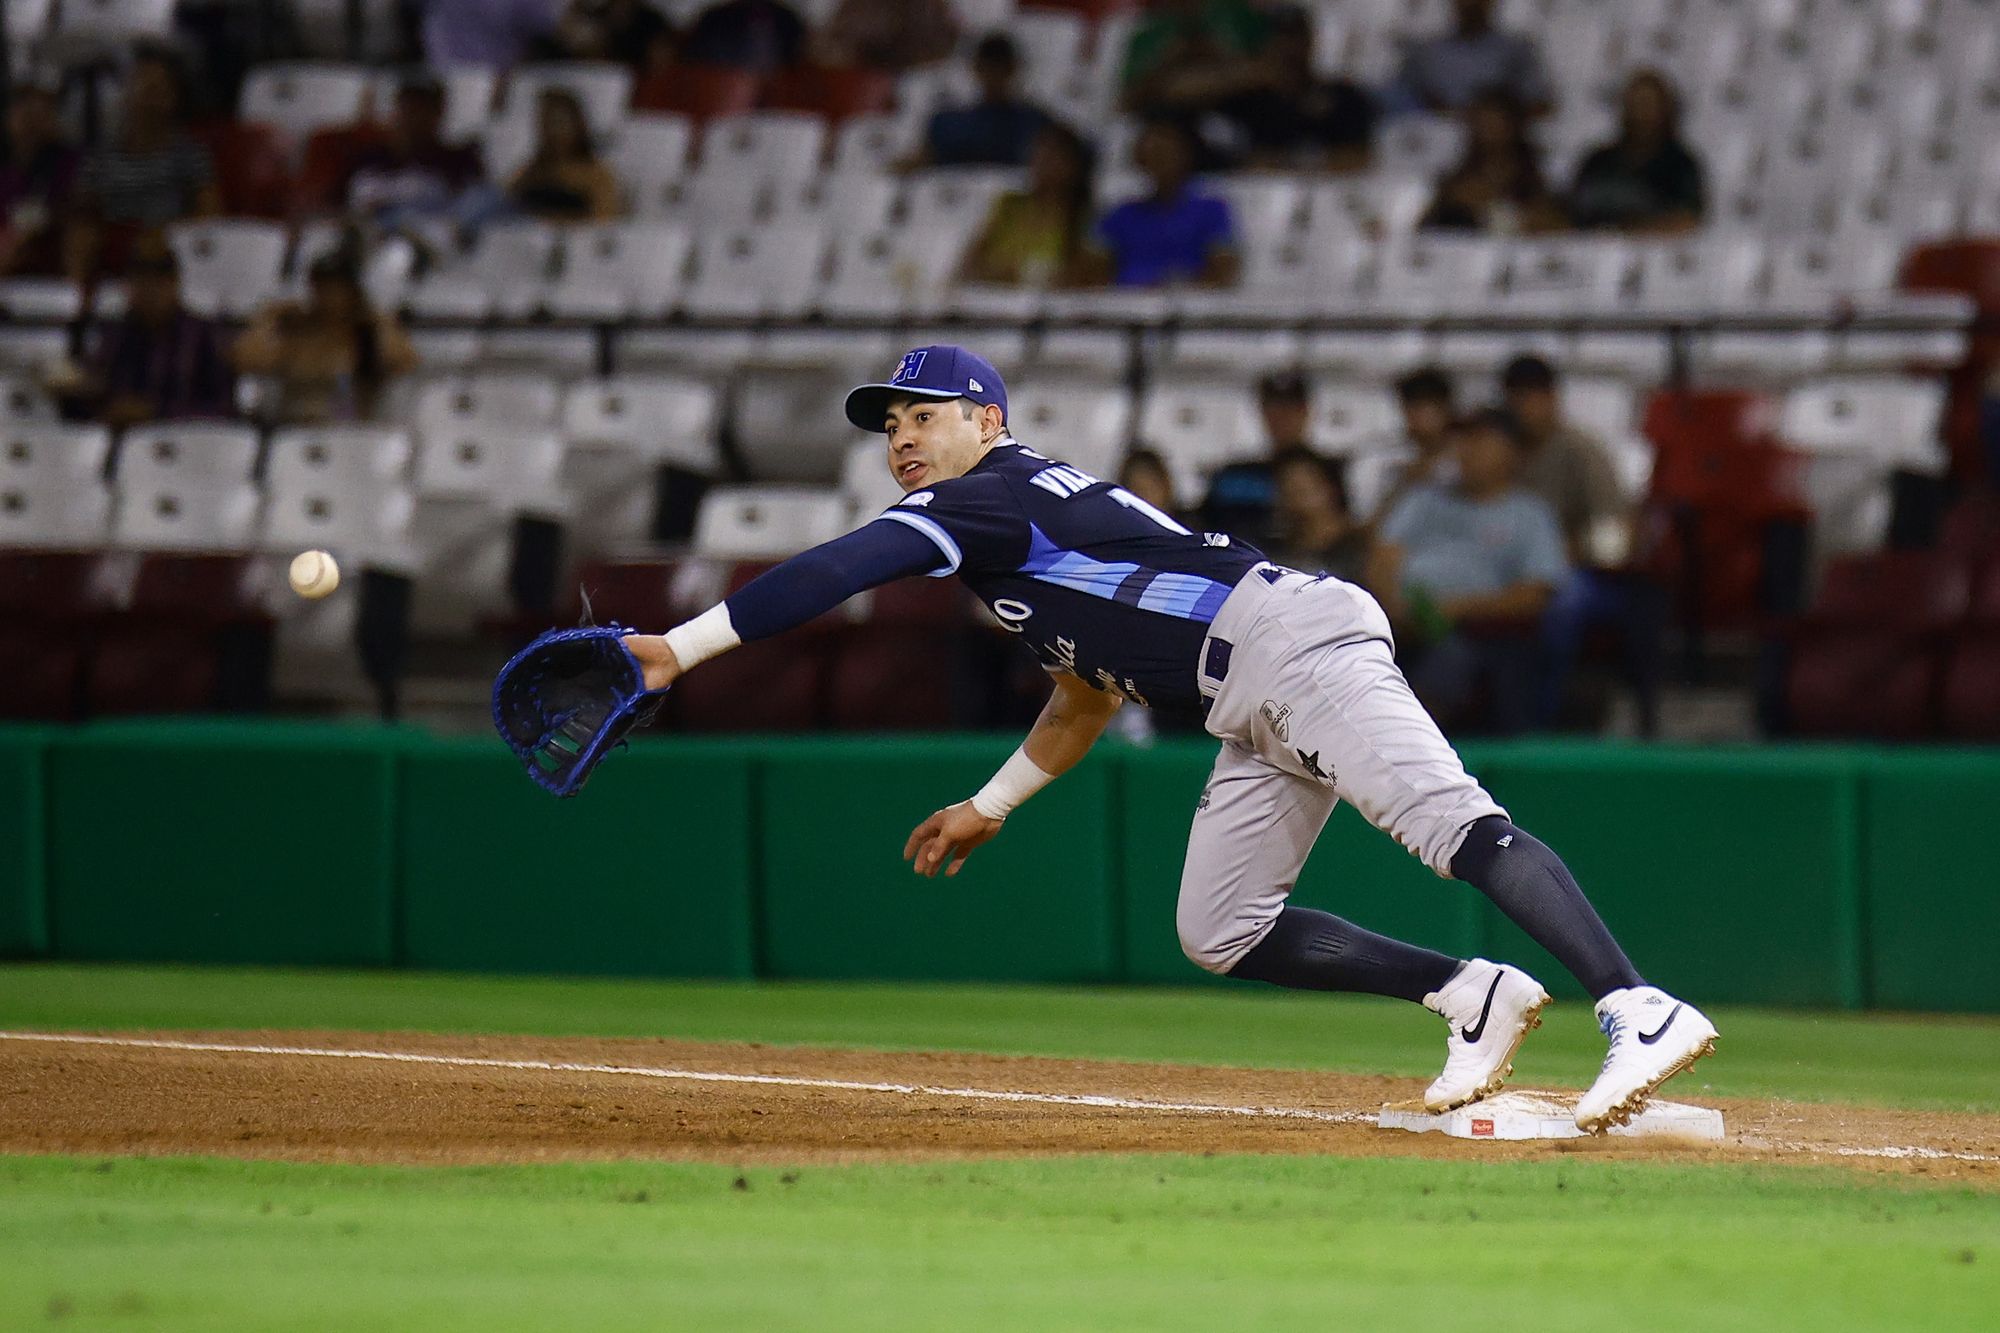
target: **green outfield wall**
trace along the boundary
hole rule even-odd
[[[558,803],[532,788],[498,743],[385,728],[168,721],[0,731],[0,956],[434,968],[584,974],[1218,984],[1183,959],[1173,920],[1186,829],[1213,756],[1213,745],[1179,740],[1144,749],[1109,743],[1029,805],[953,879],[920,880],[900,858],[907,832],[934,808],[971,792],[1016,744],[1010,737],[661,739],[614,756],[581,799]],[[1982,836],[2000,805],[2000,751],[1797,747],[1687,748],[1544,742],[1467,746],[1466,761],[1521,824],[1560,850],[1644,971],[1662,984],[1717,1002],[2000,1012],[2000,882]],[[1294,899],[1446,951],[1517,959],[1560,990],[1577,993],[1561,969],[1467,886],[1437,879],[1344,806],[1333,813]]]

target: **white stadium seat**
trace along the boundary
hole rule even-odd
[[[172,31],[176,0],[63,0],[59,8],[56,32],[61,36],[71,38],[85,37],[118,40],[150,36],[165,37]]]
[[[111,449],[111,435],[104,427],[10,420],[0,423],[0,546],[87,546],[101,543],[107,537],[112,511],[112,494],[102,478]]]
[[[801,183],[784,183],[774,189],[771,200],[773,220],[783,222],[823,222],[839,235],[849,231],[870,231],[888,228],[900,195],[898,180],[885,174],[857,170],[827,172]]]
[[[1166,460],[1179,494],[1200,494],[1208,474],[1229,461],[1259,453],[1264,447],[1265,434],[1253,391],[1241,382],[1179,381],[1154,385],[1141,400],[1136,434],[1139,444],[1158,450]]]
[[[816,297],[827,234],[817,226],[787,225],[704,234],[697,243],[695,275],[682,302],[689,313],[698,315],[798,317],[810,310]]]
[[[857,526],[872,521],[884,509],[897,502],[904,494],[887,467],[885,444],[881,438],[864,438],[852,444],[843,458],[840,476],[840,493],[848,505],[850,526]]]
[[[1890,291],[1899,257],[1897,243],[1887,235],[1852,233],[1842,238],[1794,240],[1773,246],[1769,252],[1766,307],[1775,311],[1823,314],[1839,306]]]
[[[562,512],[560,476],[563,448],[560,438],[552,432],[484,425],[477,431],[426,437],[418,450],[414,484],[420,498],[477,499],[505,513],[525,512],[558,515]]]
[[[12,277],[0,281],[0,310],[16,320],[67,321],[77,318],[83,311],[82,292],[75,283],[65,278]]]
[[[1886,465],[1936,472],[1945,462],[1938,432],[1946,399],[1942,380],[1884,377],[1832,377],[1800,384],[1786,394],[1779,417],[1779,434],[1788,442],[1810,453],[1856,453],[1873,457]]]
[[[1491,307],[1505,254],[1501,243],[1482,238],[1464,239],[1417,235],[1404,237],[1385,246],[1375,288],[1376,304],[1408,312],[1477,312]]]
[[[703,172],[740,173],[768,179],[802,181],[816,174],[825,148],[826,126],[823,119],[809,112],[761,111],[719,116],[709,121],[702,135],[700,164]]]
[[[923,126],[902,113],[878,112],[849,117],[837,132],[831,168],[837,172],[878,173],[887,169],[920,141]]]
[[[934,316],[941,311],[963,250],[959,236],[915,230],[841,231],[837,232],[833,247],[831,280],[819,297],[820,306],[830,314],[851,317]]]
[[[473,498],[419,499],[409,526],[409,558],[414,580],[410,628],[419,635],[463,637],[470,634],[482,618],[502,611],[506,604],[506,583],[513,546],[513,518],[488,502]]]
[[[905,228],[914,232],[947,232],[967,239],[982,225],[1001,193],[1020,184],[1021,172],[1005,168],[930,170],[913,177],[905,199]]]
[[[1130,392],[1111,382],[1037,375],[1009,387],[1009,430],[1023,445],[1103,478],[1114,476],[1130,439],[1133,408]]]
[[[1301,356],[1301,340],[1298,334],[1289,330],[1254,332],[1192,329],[1176,333],[1167,353],[1166,364],[1176,369],[1191,369],[1201,372],[1229,372],[1253,378],[1297,365]]]
[[[829,489],[788,486],[727,486],[714,489],[703,498],[696,521],[692,544],[697,555],[715,560],[781,560],[841,534],[847,527],[848,505],[840,493]]]
[[[679,297],[692,242],[686,229],[672,224],[635,222],[602,224],[572,228],[564,234],[562,272],[550,287],[544,304],[553,315],[572,318],[619,319],[630,317],[657,318],[669,313]]]
[[[1392,435],[1400,426],[1400,411],[1393,393],[1387,386],[1325,381],[1312,387],[1309,436],[1315,447],[1337,454],[1351,454]]]
[[[758,480],[831,482],[838,474],[842,456],[854,433],[838,407],[852,383],[851,377],[839,372],[773,369],[744,371],[735,379],[733,418],[737,451]]]
[[[720,408],[714,388],[702,382],[678,376],[627,374],[572,385],[564,397],[561,428],[573,445],[615,447],[631,451],[648,462],[670,462],[703,474],[713,474],[720,466],[716,435]]]
[[[291,238],[282,224],[248,219],[220,219],[176,224],[168,235],[180,265],[183,299],[188,308],[206,316],[245,317],[282,294],[282,269]]]
[[[1743,310],[1756,304],[1762,264],[1762,246],[1756,237],[1720,231],[1693,238],[1647,243],[1640,246],[1638,308],[1652,314],[1697,313],[1714,310]]]
[[[1427,362],[1434,354],[1434,338],[1418,328],[1382,332],[1350,332],[1332,331],[1310,334],[1306,337],[1302,352],[1303,363],[1310,369],[1335,372],[1362,378],[1394,378]]]
[[[644,211],[668,185],[687,174],[687,162],[695,134],[693,122],[683,115],[650,113],[632,116],[624,125],[607,160],[626,191],[635,211]]]
[[[925,340],[880,330],[854,330],[805,326],[772,329],[759,338],[748,361],[758,367],[837,370],[858,378],[875,379],[884,367],[894,367],[906,346],[921,344]]]
[[[425,439],[480,430],[487,427],[539,430],[554,428],[561,406],[560,388],[551,377],[522,374],[475,373],[430,381],[418,389],[413,416],[418,435]]]
[[[250,477],[259,447],[256,432],[252,428],[204,423],[166,423],[129,429],[121,440],[115,477],[118,502],[112,538],[120,545],[144,548],[240,549],[255,545],[261,493]]]
[[[320,548],[393,564],[396,545],[405,539],[413,501],[406,482],[412,451],[409,436],[401,430],[367,427],[310,427],[281,430],[273,435],[266,471],[266,500],[261,546],[276,551]]]
[[[1559,240],[1517,242],[1509,252],[1507,302],[1514,309],[1558,315],[1586,312],[1616,312],[1624,307],[1633,266],[1630,248],[1618,239],[1566,238]]]
[[[316,131],[352,125],[362,120],[368,108],[371,76],[364,66],[309,62],[265,63],[252,68],[244,82],[237,111],[240,120],[272,125],[300,143]]]
[[[482,230],[472,251],[419,282],[410,292],[408,304],[414,314],[446,318],[482,318],[495,314],[516,318],[531,314],[544,294],[559,238],[555,228],[544,222],[516,220],[488,225]]]
[[[250,480],[259,450],[258,432],[248,426],[202,421],[178,421],[130,427],[123,434],[117,454],[116,477],[118,484],[167,480],[230,482]]]

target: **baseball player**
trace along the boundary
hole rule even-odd
[[[1289,987],[1390,995],[1423,1004],[1449,1022],[1448,1059],[1424,1100],[1436,1112],[1473,1102],[1501,1088],[1516,1050],[1550,998],[1536,979],[1508,964],[1449,957],[1285,901],[1319,831],[1342,797],[1439,875],[1470,883],[1562,962],[1591,992],[1610,1050],[1575,1122],[1589,1133],[1629,1120],[1659,1085],[1712,1050],[1717,1030],[1699,1010],[1644,982],[1554,852],[1519,827],[1473,778],[1407,686],[1393,659],[1390,625],[1376,601],[1358,586],[1277,566],[1226,534],[1194,531],[1125,490],[1020,444],[1008,433],[1006,388],[993,365],[963,347],[936,345],[909,351],[888,381],[854,388],[844,410],[856,428],[882,432],[902,499],[861,528],[790,559],[666,635],[625,638],[650,690],[745,640],[764,639],[811,620],[862,590],[908,575],[958,576],[1051,672],[1055,689],[1024,743],[980,791],[925,818],[903,849],[920,875],[956,874],[972,851],[999,834],[1010,811],[1080,760],[1122,704],[1199,708],[1221,749],[1193,817],[1176,918],[1186,956],[1210,972]]]

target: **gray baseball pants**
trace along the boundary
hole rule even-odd
[[[1364,589],[1331,577],[1316,577],[1266,565],[1247,575],[1224,602],[1204,643],[1198,670],[1201,693],[1211,701],[1205,728],[1223,743],[1192,823],[1177,911],[1178,934],[1187,957],[1206,970],[1225,974],[1262,939],[1280,912],[1322,827],[1341,798],[1444,878],[1469,826],[1482,817],[1507,814],[1473,778],[1412,692],[1393,659],[1391,628],[1379,604]]]

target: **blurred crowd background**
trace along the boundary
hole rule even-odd
[[[2000,739],[2000,386],[2000,0],[1153,0],[7,0],[0,53],[0,714],[55,719],[156,712],[371,712],[477,726],[492,667],[533,631],[584,613],[659,630],[787,555],[865,521],[896,496],[879,444],[845,427],[839,395],[923,342],[968,342],[1008,374],[1015,436],[1289,564],[1363,582],[1391,611],[1406,672],[1445,725],[1461,732]],[[692,729],[1017,727],[1033,716],[1046,682],[955,586],[916,581],[870,594],[788,640],[731,653],[676,690],[667,724]],[[282,561],[312,546],[335,551],[349,576],[335,597],[307,604],[283,591]]]

